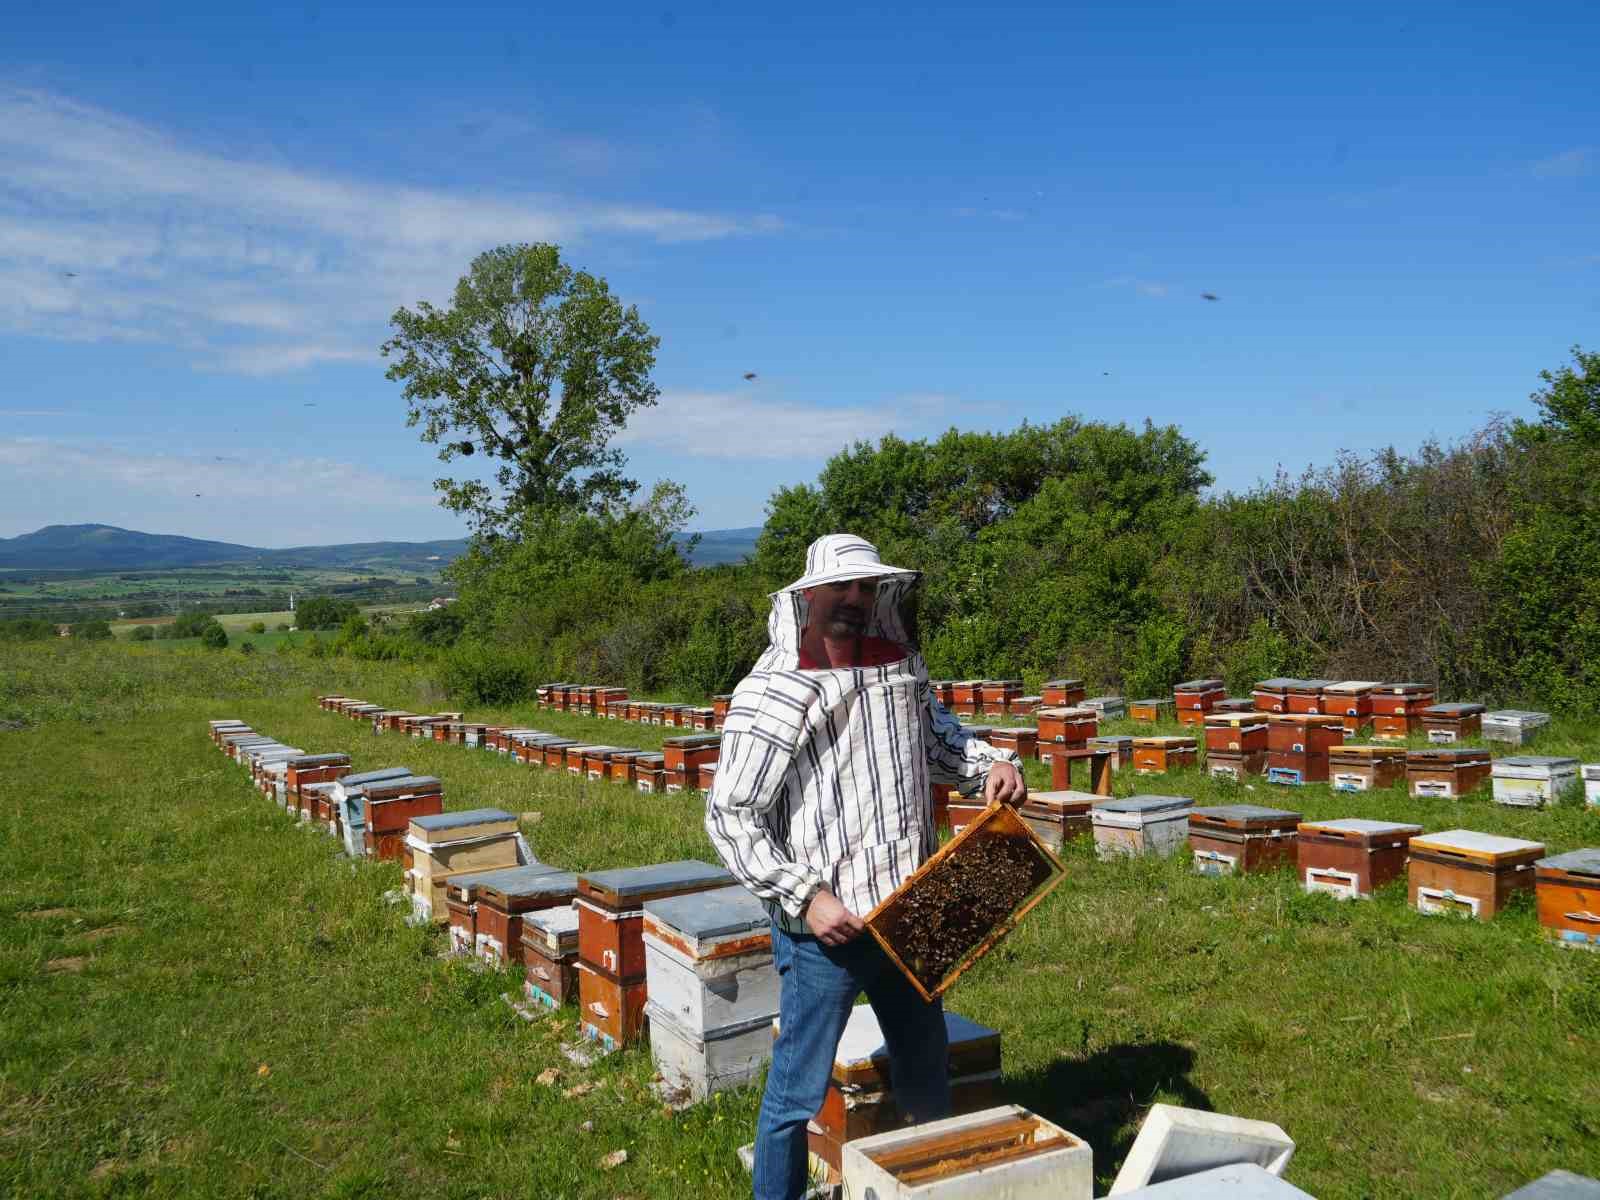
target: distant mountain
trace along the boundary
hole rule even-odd
[[[0,568],[43,570],[143,570],[238,564],[284,567],[362,569],[431,574],[466,551],[466,539],[419,542],[380,542],[270,549],[170,535],[152,534],[105,525],[52,525],[11,539],[0,538]],[[738,562],[751,552],[761,527],[705,531],[692,559],[696,566]]]

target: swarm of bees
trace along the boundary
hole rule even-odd
[[[1015,911],[1052,874],[1050,865],[1027,839],[1000,832],[976,831],[952,854],[920,878],[900,898],[889,938],[901,958],[929,992],[933,992],[972,949]]]

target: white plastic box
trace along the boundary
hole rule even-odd
[[[1493,795],[1496,802],[1503,805],[1536,808],[1559,799],[1569,789],[1575,787],[1578,781],[1579,764],[1577,758],[1544,756],[1512,756],[1493,761],[1491,773]]]
[[[1141,1188],[1218,1167],[1253,1162],[1273,1175],[1281,1175],[1294,1154],[1295,1142],[1278,1126],[1272,1123],[1158,1103],[1152,1106],[1108,1195],[1124,1195]]]
[[[1093,1153],[1087,1142],[1021,1106],[1008,1105],[856,1139],[843,1145],[841,1168],[844,1196],[853,1199],[871,1197],[883,1200],[1093,1200]]]
[[[1124,1193],[1125,1200],[1315,1200],[1309,1194],[1253,1163],[1243,1163],[1214,1168]]]

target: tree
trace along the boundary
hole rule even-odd
[[[148,624],[136,625],[130,632],[129,637],[131,641],[149,641],[155,638],[155,627]]]
[[[228,635],[222,625],[213,619],[202,631],[200,635],[202,645],[209,649],[225,649],[229,643]]]
[[[659,390],[650,378],[658,343],[633,306],[623,307],[601,279],[563,264],[557,246],[540,243],[503,246],[477,256],[457,285],[451,305],[441,310],[425,301],[392,314],[393,335],[382,345],[383,356],[393,358],[386,377],[404,384],[408,426],[422,426],[421,440],[438,445],[441,462],[483,455],[493,467],[493,485],[473,478],[440,478],[434,482],[444,506],[466,517],[480,535],[510,534],[520,514],[545,509],[600,511],[631,496],[637,485],[622,474],[626,459],[610,442],[635,410],[655,405]]]
[[[331,597],[319,596],[303,600],[296,611],[296,623],[300,629],[337,629],[351,617],[359,615],[359,607],[352,601],[335,599]]]
[[[74,623],[71,628],[72,638],[84,640],[104,640],[114,637],[107,621],[95,619]]]
[[[264,622],[259,620],[252,623],[249,628],[249,631],[254,634],[262,634],[266,632],[266,626]]]

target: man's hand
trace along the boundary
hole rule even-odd
[[[991,764],[984,791],[985,802],[992,804],[997,802],[1013,806],[1021,805],[1026,799],[1027,789],[1020,770],[1008,762],[996,761]]]
[[[863,932],[865,927],[861,919],[851,912],[825,887],[813,894],[802,915],[807,926],[822,944],[829,946],[842,946],[853,940]]]

